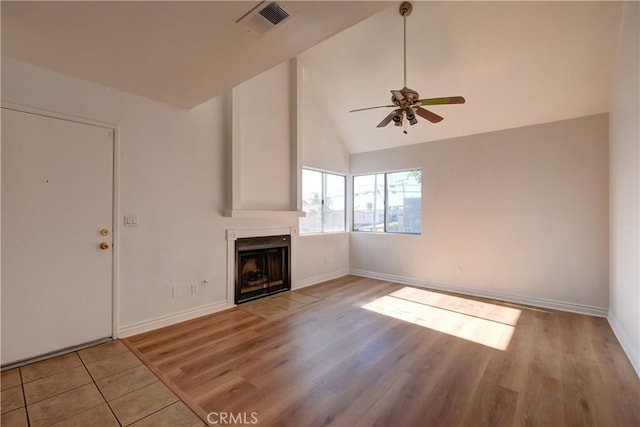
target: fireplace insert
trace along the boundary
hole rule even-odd
[[[290,290],[290,259],[291,239],[289,235],[272,236],[236,239],[236,252],[235,303],[237,304],[281,292]]]

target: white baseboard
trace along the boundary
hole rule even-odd
[[[311,277],[301,280],[296,281],[296,283],[292,285],[292,290],[300,289],[306,287],[320,283],[330,280],[339,278],[345,276],[349,274],[349,269],[344,269],[338,271],[326,273],[324,274]]]
[[[615,335],[626,354],[638,377],[640,377],[640,350],[637,343],[635,345],[620,323],[614,315],[610,311],[607,319]]]
[[[156,318],[138,322],[118,328],[115,338],[123,338],[146,332],[198,317],[210,314],[234,307],[236,306],[223,301],[215,303]],[[298,281],[292,285],[292,290],[300,289],[306,287],[319,283],[341,277],[349,274],[349,269],[344,269],[337,271],[315,276]]]
[[[365,277],[428,288],[493,299],[551,309],[600,317],[607,317],[608,312],[607,308],[586,305],[554,300],[535,297],[531,297],[494,291],[490,291],[452,286],[433,283],[411,278],[362,270],[352,269],[349,274]]]
[[[190,309],[169,315],[159,317],[138,322],[118,328],[116,335],[117,338],[123,338],[142,333],[198,317],[210,314],[234,307],[236,305],[230,304],[226,301],[215,303]]]

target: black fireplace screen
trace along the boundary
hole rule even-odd
[[[236,290],[235,303],[237,304],[290,289],[290,235],[240,239],[236,240]]]

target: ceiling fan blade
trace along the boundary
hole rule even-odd
[[[400,103],[401,102],[403,102],[406,98],[402,91],[400,90],[391,90],[392,95],[395,100]]]
[[[383,119],[377,126],[379,128],[385,127],[386,126],[390,123],[394,116],[396,112],[395,110],[394,110]]]
[[[433,123],[437,123],[443,120],[444,118],[430,111],[420,107],[414,107],[415,109],[416,114],[425,119]]]
[[[432,98],[419,100],[415,103],[420,103],[420,105],[432,105],[455,104],[464,104],[466,101],[464,97],[460,96],[453,96],[455,97],[450,97]]]
[[[385,106],[380,106],[370,107],[358,109],[351,110],[348,112],[355,112],[368,110],[381,108],[385,108],[396,107],[396,105],[383,105]]]

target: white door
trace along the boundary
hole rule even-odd
[[[112,336],[112,301],[113,153],[114,143],[113,130],[96,126],[2,108],[1,120],[1,215],[2,280],[1,297],[1,361],[3,365]]]

